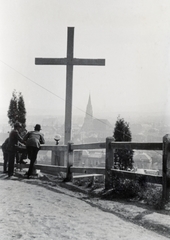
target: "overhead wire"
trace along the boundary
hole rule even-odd
[[[3,61],[1,59],[0,62],[1,62],[5,65],[9,67],[11,69],[16,72],[23,77],[36,85],[48,92],[58,98],[64,101],[65,103],[65,99],[59,96],[53,92],[46,88],[40,84],[38,84],[38,83],[34,81],[30,78],[26,76],[19,71],[14,68]],[[73,106],[73,107],[84,113],[85,113],[91,117],[92,117],[102,123],[110,127],[108,124],[97,118],[96,118],[90,114],[86,112],[78,107],[74,105]]]
[[[8,67],[19,74],[20,75],[29,81],[33,83],[39,87],[43,89],[56,97],[64,101],[65,103],[65,99],[64,99],[48,89],[34,81],[30,78],[26,76],[22,73],[11,66],[0,59],[0,63],[1,62]],[[85,113],[91,117],[92,117],[103,124],[109,127],[110,129],[110,126],[105,122],[104,122],[100,119],[96,118],[90,114],[86,112],[78,107],[73,105],[73,107],[84,113]],[[117,129],[116,131],[117,131],[124,134],[124,135],[129,137],[130,136]]]
[[[22,76],[29,81],[33,83],[39,87],[43,89],[56,97],[64,101],[65,103],[65,99],[64,99],[51,91],[48,89],[44,87],[40,84],[39,84],[23,74],[14,68],[7,64],[1,60],[0,61],[1,62],[10,68],[14,71],[21,75]],[[78,109],[80,111],[90,116],[91,117],[92,117],[103,124],[108,126],[111,127],[105,122],[104,122],[101,120],[94,117],[90,114],[81,109],[76,106],[72,106]],[[129,137],[130,136],[117,129],[116,131],[117,131],[124,134],[124,135]],[[154,150],[157,154],[162,156],[162,154],[161,153]]]
[[[22,76],[31,82],[43,89],[47,91],[53,95],[64,101],[65,101],[65,100],[56,94],[46,88],[34,81],[23,74],[14,68],[7,64],[1,60],[0,59],[0,63],[1,61],[2,63],[10,68],[16,72],[20,75]]]

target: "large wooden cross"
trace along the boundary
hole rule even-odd
[[[66,94],[65,113],[65,136],[64,143],[67,144],[71,139],[71,132],[72,112],[72,94],[73,74],[73,65],[97,65],[104,66],[105,64],[105,59],[81,59],[75,58],[73,57],[74,41],[74,27],[68,27],[67,42],[67,57],[65,58],[35,58],[35,64],[38,65],[66,65]]]

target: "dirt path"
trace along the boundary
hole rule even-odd
[[[67,195],[51,191],[40,186],[29,184],[23,181],[13,180],[6,180],[0,179],[1,198],[0,205],[0,235],[2,240],[14,240],[18,239],[27,240],[33,239],[40,240],[61,240],[65,239],[84,240],[94,240],[113,239],[115,240],[122,239],[137,240],[135,239],[146,240],[168,239],[145,229],[123,220],[110,213],[106,213],[95,207],[93,207],[81,200]]]

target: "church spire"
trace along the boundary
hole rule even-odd
[[[92,129],[93,121],[93,113],[91,101],[91,97],[89,93],[89,97],[86,109],[86,114],[84,120],[84,122],[82,128],[83,131],[90,131],[88,130]]]
[[[91,97],[89,93],[88,105],[87,103],[86,112],[86,117],[84,118],[88,119],[92,119],[93,117],[93,113],[91,101]]]

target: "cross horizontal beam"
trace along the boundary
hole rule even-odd
[[[105,64],[105,59],[83,59],[75,58],[71,59],[65,58],[35,58],[35,64],[38,65],[87,65],[96,66],[94,65],[99,66],[104,66]]]

